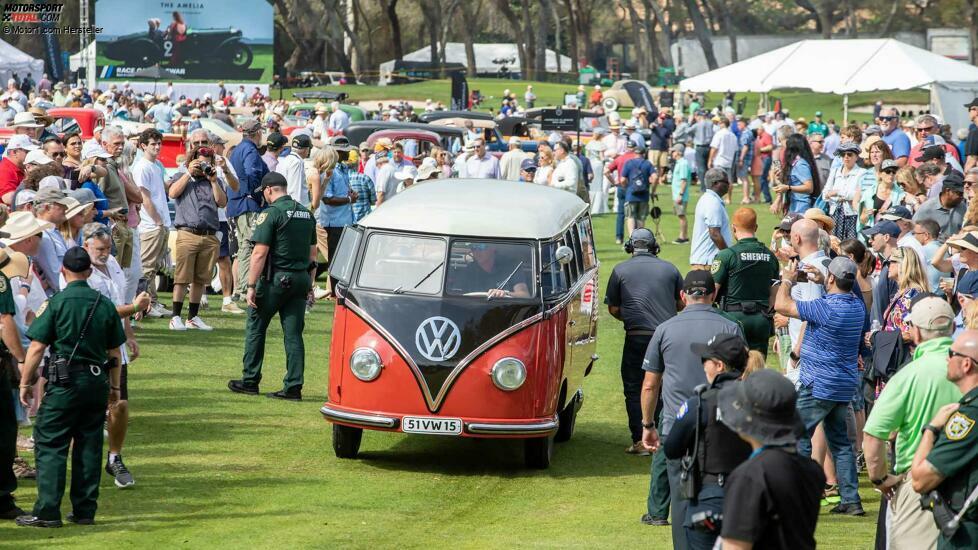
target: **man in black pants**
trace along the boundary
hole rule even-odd
[[[632,444],[626,448],[626,453],[647,457],[651,453],[642,443],[641,389],[644,376],[642,365],[649,342],[658,325],[674,316],[681,307],[680,291],[683,285],[682,276],[675,266],[657,257],[659,248],[651,231],[642,227],[634,231],[625,246],[626,252],[632,254],[632,258],[617,265],[613,270],[608,284],[605,301],[612,316],[624,322],[625,340],[622,352],[621,373],[625,398],[625,405]],[[657,453],[658,460],[652,460],[653,498],[649,499],[649,511],[642,519],[645,524],[668,525],[669,494],[665,461],[661,453]]]

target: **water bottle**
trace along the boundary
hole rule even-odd
[[[877,319],[873,319],[871,323],[870,331],[871,333],[875,333],[881,330],[882,328],[880,321]]]
[[[781,327],[776,330],[776,336],[778,340],[779,357],[779,361],[782,371],[787,372],[791,369],[791,362],[790,355],[792,348],[792,343],[788,327]]]

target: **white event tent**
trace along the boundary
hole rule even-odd
[[[840,39],[836,40],[805,40],[705,73],[682,80],[679,85],[681,90],[699,92],[768,92],[781,89],[807,89],[815,92],[842,95],[847,119],[848,113],[848,93],[925,88],[930,90],[930,109],[954,129],[968,126],[967,110],[962,106],[978,96],[978,67],[965,63],[892,39]]]
[[[44,60],[34,58],[10,44],[4,41],[0,40],[0,85],[5,85],[8,80],[15,72],[21,80],[30,72],[35,82],[39,81],[44,70]]]

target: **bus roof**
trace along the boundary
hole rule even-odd
[[[537,184],[485,179],[437,179],[420,183],[396,195],[359,222],[362,227],[460,236],[526,239],[548,239],[558,235],[589,207],[574,193]]]

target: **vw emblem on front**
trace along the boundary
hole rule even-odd
[[[445,361],[453,357],[459,349],[461,338],[460,330],[456,324],[448,318],[440,316],[434,316],[427,319],[420,324],[416,332],[415,344],[420,354],[428,360],[438,362]]]

